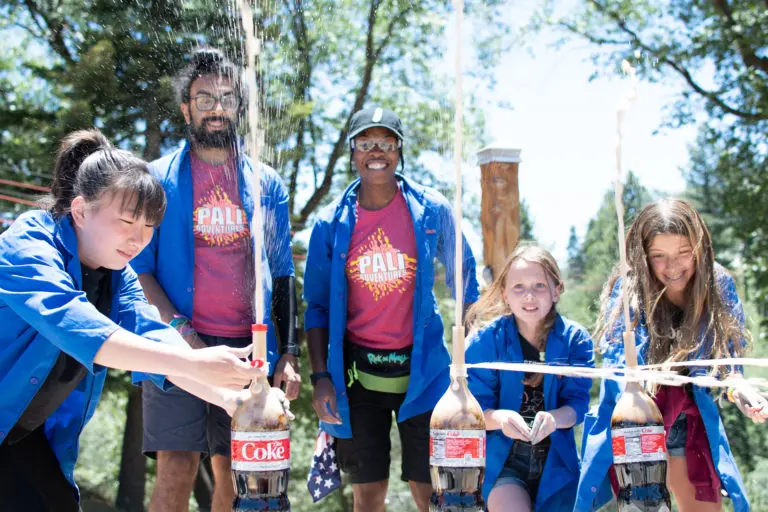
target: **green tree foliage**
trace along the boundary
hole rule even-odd
[[[534,222],[529,209],[527,202],[523,199],[520,203],[520,241],[535,241],[534,230]]]
[[[763,126],[759,141],[749,134],[739,132],[734,128],[719,132],[710,126],[701,127],[696,147],[692,151],[692,164],[685,174],[692,196],[701,206],[717,244],[718,258],[743,266],[747,279],[748,299],[757,302],[759,313],[765,318],[768,313],[768,203],[765,198],[768,191],[768,150],[765,146],[765,138],[768,133],[768,121]],[[768,327],[768,322],[763,321],[763,333]]]
[[[739,255],[746,265],[754,297],[764,315],[768,310],[768,232],[768,208],[764,199],[768,186],[766,136],[768,128],[768,11],[764,1],[756,0],[697,2],[682,0],[633,0],[618,2],[587,0],[563,16],[554,14],[560,6],[558,0],[548,0],[538,19],[563,29],[567,37],[585,40],[594,45],[595,73],[616,73],[623,58],[635,64],[640,77],[648,81],[680,84],[677,99],[668,106],[667,123],[672,126],[703,122],[698,139],[691,151],[691,165],[686,176],[694,197],[707,200],[705,208],[713,230],[728,231],[728,260]]]
[[[602,0],[586,0],[562,17],[553,14],[558,6],[557,0],[549,0],[543,12],[548,22],[560,27],[568,34],[595,44],[596,73],[615,73],[623,59],[629,59],[637,68],[639,76],[651,81],[675,79],[684,83],[677,100],[670,110],[673,120],[682,123],[694,122],[701,107],[713,119],[730,118],[747,122],[764,122],[768,117],[768,59],[765,55],[768,19],[764,1],[757,0],[697,2],[682,0],[630,0],[619,2],[609,2]],[[712,72],[701,72],[710,65]]]
[[[446,51],[445,30],[452,9],[450,1],[363,0],[292,2],[258,2],[257,21],[264,44],[257,80],[261,90],[265,137],[264,158],[283,173],[289,188],[296,229],[304,228],[314,212],[350,180],[346,146],[346,126],[351,113],[373,102],[393,108],[403,117],[408,135],[405,151],[408,172],[416,173],[431,185],[442,181],[426,172],[420,157],[427,152],[447,153],[452,141],[452,84],[437,64]],[[0,124],[3,128],[3,148],[0,152],[0,173],[26,178],[39,174],[45,182],[58,137],[73,129],[97,125],[110,139],[153,160],[185,134],[173,93],[172,76],[184,63],[189,49],[202,44],[222,46],[239,62],[242,53],[239,14],[230,3],[171,0],[103,0],[46,2],[1,0],[0,11],[8,15],[0,28],[17,42],[0,61],[0,81],[5,92],[0,101]],[[500,0],[467,3],[468,21],[484,29],[472,31],[480,63],[474,68],[473,79],[491,82],[489,73],[507,32],[507,24],[499,14]],[[466,133],[468,140],[482,136],[483,118],[471,99],[467,102]]]
[[[619,259],[618,232],[618,221],[615,207],[614,190],[607,190],[596,216],[589,221],[584,239],[578,250],[569,243],[569,266],[571,261],[579,263],[583,261],[583,270],[580,277],[569,273],[566,282],[567,290],[560,302],[559,308],[565,314],[586,326],[592,326],[596,320],[599,309],[598,301],[601,290]],[[623,197],[625,208],[624,223],[627,230],[642,207],[652,200],[651,195],[633,172],[628,172],[624,188]],[[571,231],[571,241],[575,240],[575,230]]]
[[[585,260],[584,255],[581,249],[581,244],[577,235],[575,226],[572,225],[570,229],[568,245],[567,246],[567,274],[569,278],[576,282],[580,281],[583,276],[585,269]]]

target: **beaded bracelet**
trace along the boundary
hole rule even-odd
[[[173,316],[173,317],[169,325],[176,330],[177,330],[182,337],[192,334],[196,332],[192,326],[190,320],[182,315],[177,314]]]
[[[734,394],[736,390],[732,387],[728,387],[726,395],[729,402],[734,403],[736,402]]]

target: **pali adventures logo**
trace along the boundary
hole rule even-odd
[[[204,240],[211,246],[227,246],[248,236],[248,230],[247,219],[244,211],[233,203],[226,192],[222,190],[218,184],[208,194],[201,198],[193,213],[194,227],[195,236]]]
[[[348,263],[347,270],[350,278],[368,289],[377,301],[395,291],[404,292],[407,284],[414,280],[417,260],[394,248],[391,244],[389,238],[381,227],[376,232],[370,235],[367,243],[363,244],[360,250],[359,256]]]

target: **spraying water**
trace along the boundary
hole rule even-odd
[[[262,264],[262,255],[263,237],[261,205],[260,147],[258,94],[256,80],[256,63],[260,50],[260,46],[253,21],[253,12],[249,0],[238,0],[245,38],[246,56],[245,72],[248,89],[248,108],[247,112],[248,128],[247,151],[253,163],[252,185],[254,202],[251,231],[253,237],[254,277],[254,317],[257,324],[264,321],[264,306]],[[257,349],[255,345],[253,357],[257,357]]]
[[[631,88],[628,94],[622,100],[617,111],[616,154],[615,202],[618,221],[618,235],[621,275],[626,276],[628,272],[628,268],[626,252],[624,216],[625,212],[623,201],[623,179],[622,156],[623,123],[625,115],[636,98],[636,79],[635,70],[625,59],[622,63],[622,69],[631,79]],[[637,358],[634,340],[630,343],[625,341],[625,347],[627,367],[637,367]],[[629,297],[627,293],[622,293],[623,303],[623,312],[626,331],[631,331],[629,303]]]
[[[463,306],[463,263],[462,212],[462,137],[463,115],[462,66],[462,44],[461,29],[463,18],[464,0],[454,0],[454,5],[456,12],[456,44],[455,67],[456,79],[455,102],[455,137],[454,141],[455,179],[456,186],[455,197],[455,290],[455,325],[453,335],[453,367],[460,371],[464,371],[465,356],[464,351]]]

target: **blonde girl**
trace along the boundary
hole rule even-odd
[[[520,511],[571,510],[575,501],[579,462],[572,428],[582,421],[589,404],[590,379],[504,371],[472,369],[469,373],[469,387],[483,408],[487,427],[487,456],[483,495],[490,512],[511,510]],[[478,302],[470,309],[467,319],[472,331],[466,353],[468,363],[494,361],[514,362],[533,361],[553,365],[594,366],[593,347],[590,335],[584,328],[558,314],[556,305],[564,289],[561,273],[552,255],[538,246],[524,246],[515,250],[505,263],[502,271]]]

